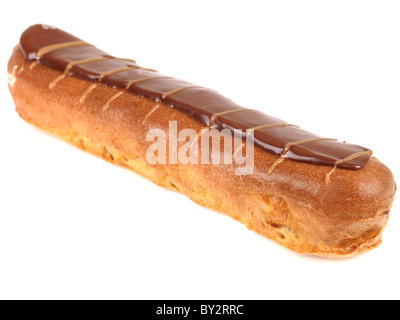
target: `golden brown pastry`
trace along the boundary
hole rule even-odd
[[[141,68],[135,61],[116,58],[61,30],[35,25],[24,32],[10,59],[8,66],[9,87],[19,114],[24,120],[106,160],[128,168],[167,188],[179,191],[201,205],[222,212],[243,223],[249,228],[297,252],[322,256],[339,257],[360,254],[378,246],[393,202],[396,188],[393,176],[389,169],[373,157],[369,149],[312,134],[286,122],[240,106],[212,90],[159,74],[156,70]],[[223,142],[217,153],[202,157],[204,147],[213,150],[214,135]],[[175,151],[152,148],[164,138],[156,132],[165,133],[164,147],[176,143]],[[236,160],[239,153],[243,159],[255,159],[248,170],[238,171],[243,164]],[[196,139],[182,139],[174,137],[183,132],[196,132]],[[192,156],[185,163],[179,159],[187,152]],[[233,134],[239,132],[239,148]],[[221,161],[228,153],[233,161]],[[226,139],[231,132],[233,140]]]

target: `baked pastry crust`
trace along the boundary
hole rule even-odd
[[[341,257],[361,254],[380,245],[382,232],[388,221],[388,214],[393,202],[396,188],[392,172],[373,156],[362,170],[348,170],[337,168],[327,185],[326,178],[332,167],[310,164],[288,160],[276,167],[272,175],[265,174],[279,157],[256,147],[254,174],[245,176],[236,176],[234,165],[181,165],[150,165],[146,160],[146,151],[150,143],[146,141],[146,133],[154,127],[169,132],[169,121],[177,121],[178,129],[189,128],[199,131],[204,127],[189,115],[163,104],[131,94],[122,95],[105,110],[101,107],[119,90],[105,85],[98,85],[82,104],[78,100],[91,82],[75,77],[68,77],[58,84],[56,90],[49,89],[49,84],[63,73],[39,64],[32,67],[32,63],[26,60],[18,45],[14,50],[8,65],[9,87],[19,115],[26,121],[110,162],[127,168],[166,188],[181,192],[200,205],[222,212],[243,223],[250,229],[271,239],[296,252],[328,257]],[[148,115],[158,105],[157,110]]]

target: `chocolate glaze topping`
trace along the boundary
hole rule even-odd
[[[133,60],[118,59],[75,37],[59,29],[45,28],[41,25],[34,25],[23,33],[20,40],[20,47],[26,59],[64,72],[64,76],[75,76],[92,82],[126,90],[136,95],[164,103],[185,113],[212,129],[242,130],[244,138],[249,133],[245,130],[253,129],[254,140],[256,145],[269,152],[290,159],[315,164],[356,170],[364,167],[372,154],[371,150],[356,145],[323,138],[303,130],[295,126],[257,111],[244,108],[214,91],[206,88],[196,86],[191,83],[162,75],[154,70],[142,68]],[[64,77],[62,76],[49,87],[53,88]]]

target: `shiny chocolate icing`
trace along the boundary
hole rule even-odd
[[[104,52],[72,35],[55,28],[45,28],[41,25],[34,25],[23,33],[20,40],[20,47],[26,59],[65,72],[49,86],[53,89],[65,76],[75,76],[93,82],[93,86],[101,84],[125,90],[136,95],[164,103],[189,115],[211,129],[218,129],[241,130],[244,138],[247,134],[246,130],[253,129],[254,141],[257,146],[269,152],[290,159],[318,165],[324,165],[355,170],[363,168],[370,158],[372,151],[360,146],[331,139],[327,139],[303,130],[298,127],[255,110],[251,110],[240,106],[213,90],[197,86],[185,81],[161,75],[155,70],[142,68],[133,60],[119,59]],[[90,93],[91,88],[83,95],[81,101]],[[123,93],[115,95],[116,99]]]

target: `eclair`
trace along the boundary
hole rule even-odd
[[[180,192],[202,206],[224,213],[246,225],[250,229],[298,253],[329,257],[344,257],[364,253],[380,245],[383,230],[386,226],[396,190],[394,178],[390,170],[372,155],[372,150],[358,145],[320,136],[304,130],[296,125],[239,105],[213,90],[161,74],[155,70],[142,67],[134,60],[115,57],[80,39],[59,29],[41,25],[33,25],[24,32],[8,63],[8,84],[19,116],[29,123],[53,134],[70,143],[110,162],[127,168],[166,188]]]

